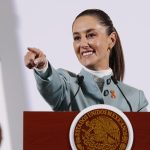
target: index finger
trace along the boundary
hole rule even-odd
[[[39,49],[35,48],[28,47],[27,49],[31,52],[36,53],[34,54],[39,55],[41,52]]]

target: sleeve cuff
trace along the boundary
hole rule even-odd
[[[50,65],[49,62],[48,62],[46,66],[44,67],[46,68],[40,69],[35,68],[34,71],[37,75],[39,75],[42,79],[46,80],[51,74],[52,70]]]
[[[39,73],[45,73],[47,71],[48,67],[48,61],[46,65],[43,69],[34,68],[36,72],[37,71]]]

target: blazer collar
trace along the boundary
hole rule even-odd
[[[93,92],[98,99],[100,98],[101,100],[103,96],[102,93],[101,93],[99,88],[95,80],[96,77],[95,76],[84,69],[82,69],[79,74],[79,75],[84,76],[83,84],[85,85],[86,89],[88,92],[89,93],[93,95]],[[113,72],[111,75],[105,76],[102,78],[104,80],[104,84],[106,84],[109,79],[110,81],[112,74],[113,76]]]
[[[84,80],[90,82],[90,81],[93,82],[94,78],[99,78],[95,76],[84,69],[82,69],[79,74],[80,75],[84,76]],[[106,81],[111,78],[112,75],[113,77],[113,73],[109,74],[111,75],[105,76],[101,79],[104,79],[104,82],[108,82]]]

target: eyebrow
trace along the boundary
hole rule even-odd
[[[95,31],[95,29],[88,29],[83,32],[88,33],[92,31]],[[74,32],[73,35],[78,34],[80,33],[78,32]]]

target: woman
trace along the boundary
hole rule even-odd
[[[68,71],[61,69],[55,70],[47,60],[46,57],[42,51],[36,48],[27,48],[29,50],[25,56],[25,63],[28,68],[33,69],[34,67],[35,77],[37,82],[37,86],[39,91],[46,101],[52,106],[53,110],[58,111],[80,111],[89,106],[96,104],[106,104],[111,105],[118,108],[123,111],[147,111],[146,106],[147,108],[148,103],[145,97],[143,92],[139,90],[127,85],[122,82],[124,75],[124,61],[122,48],[120,40],[117,32],[109,16],[104,12],[100,10],[96,9],[89,9],[80,13],[75,19],[72,26],[73,37],[74,41],[73,43],[76,55],[81,64],[84,66],[80,73],[77,75]]]

